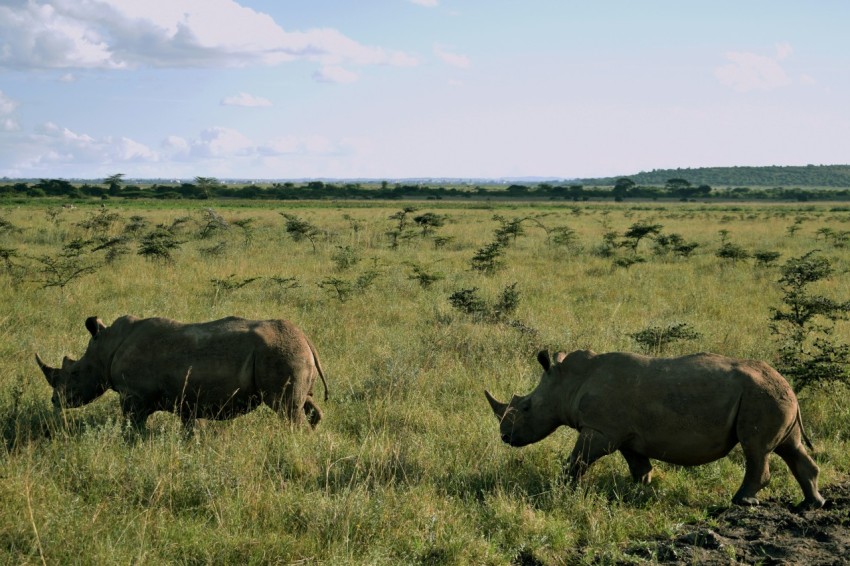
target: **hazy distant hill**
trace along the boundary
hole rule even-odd
[[[662,169],[617,177],[586,179],[580,179],[575,182],[588,186],[613,185],[618,178],[627,177],[639,185],[663,186],[669,179],[684,179],[693,185],[707,185],[714,187],[850,187],[850,165],[808,165],[806,166],[777,166],[755,167],[750,166],[673,169]]]

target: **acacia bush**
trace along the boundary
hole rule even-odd
[[[296,243],[306,239],[311,243],[314,253],[316,250],[316,239],[321,234],[321,230],[316,226],[309,222],[300,218],[296,215],[287,213],[279,213],[285,218],[285,230]]]
[[[683,341],[694,341],[702,336],[690,324],[681,322],[669,324],[665,326],[650,326],[634,333],[628,334],[640,347],[644,354],[660,356],[666,353],[668,346],[676,342]]]
[[[183,242],[178,239],[172,229],[159,226],[142,237],[139,242],[138,254],[148,259],[170,263],[174,261],[172,252],[179,249]]]
[[[417,281],[423,289],[428,289],[435,283],[445,279],[445,274],[436,271],[432,271],[423,266],[410,262],[408,264],[412,272],[408,277],[409,279]]]
[[[835,381],[850,382],[850,345],[836,340],[834,334],[836,321],[850,318],[850,300],[843,302],[812,292],[811,285],[831,277],[834,271],[831,261],[814,250],[788,260],[781,268],[779,283],[782,294],[783,306],[773,309],[771,329],[779,341],[779,369],[792,383],[797,391],[813,385],[820,385]]]
[[[473,317],[476,321],[499,322],[506,322],[509,316],[515,312],[519,304],[520,295],[515,282],[503,288],[495,300],[491,302],[478,296],[478,288],[463,289],[456,291],[449,296],[449,301],[453,308]]]
[[[76,239],[64,245],[57,254],[42,254],[32,258],[36,265],[34,270],[37,275],[35,281],[40,284],[43,288],[56,287],[63,289],[70,283],[86,275],[94,273],[102,266],[102,262],[91,254],[92,248],[91,242]]]

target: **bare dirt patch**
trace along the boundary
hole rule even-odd
[[[756,507],[731,507],[718,510],[707,520],[684,528],[682,533],[673,537],[637,543],[624,550],[624,554],[634,558],[635,562],[646,561],[662,564],[697,564],[708,565],[753,564],[773,565],[784,564],[827,565],[850,564],[850,478],[826,487],[820,491],[827,500],[825,508],[814,511],[799,511],[786,502],[769,500]]]

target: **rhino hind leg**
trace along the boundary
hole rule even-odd
[[[321,420],[323,416],[322,412],[318,406],[315,403],[312,396],[308,396],[303,407],[304,413],[312,429],[315,429],[318,424]]]
[[[819,470],[813,459],[808,455],[801,443],[801,434],[797,428],[774,450],[786,463],[800,486],[804,494],[804,500],[799,507],[806,509],[818,509],[824,506],[825,500],[818,491],[818,478]]]
[[[627,463],[632,477],[635,482],[643,484],[650,484],[652,476],[652,466],[649,458],[637,453],[621,447],[620,451]]]
[[[733,503],[737,505],[750,506],[760,505],[756,496],[759,491],[769,483],[770,475],[768,460],[769,454],[762,449],[749,445],[751,446],[743,446],[745,458],[745,475],[742,485],[733,497]]]

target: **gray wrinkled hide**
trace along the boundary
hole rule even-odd
[[[155,410],[175,411],[189,427],[195,418],[225,419],[246,413],[263,402],[299,425],[306,417],[314,427],[321,418],[321,412],[313,400],[313,386],[317,375],[325,379],[315,349],[301,330],[285,320],[256,321],[232,317],[206,323],[186,324],[163,318],[141,319],[123,315],[108,328],[96,317],[87,318],[85,325],[91,334],[87,350],[79,362],[65,358],[61,369],[50,368],[36,355],[38,363],[54,390],[53,401],[58,407],[77,407],[90,402],[110,388],[119,394],[123,413],[140,427]]]
[[[559,353],[553,362],[545,351],[537,355],[544,372],[536,389],[527,396],[514,396],[508,404],[501,403],[484,391],[499,422],[502,440],[513,446],[522,446],[541,440],[563,425],[576,429],[580,435],[564,471],[576,482],[591,464],[600,457],[618,451],[625,457],[634,480],[646,483],[651,482],[651,459],[687,466],[703,464],[725,457],[740,442],[746,459],[745,481],[732,500],[739,504],[757,504],[756,493],[769,482],[768,456],[773,451],[785,460],[805,494],[804,507],[821,507],[824,501],[817,489],[818,468],[802,446],[804,435],[797,399],[787,381],[771,367],[761,362],[734,359],[712,354],[698,354],[676,358],[655,358],[629,353],[596,354],[591,351],[576,351],[569,354]]]

